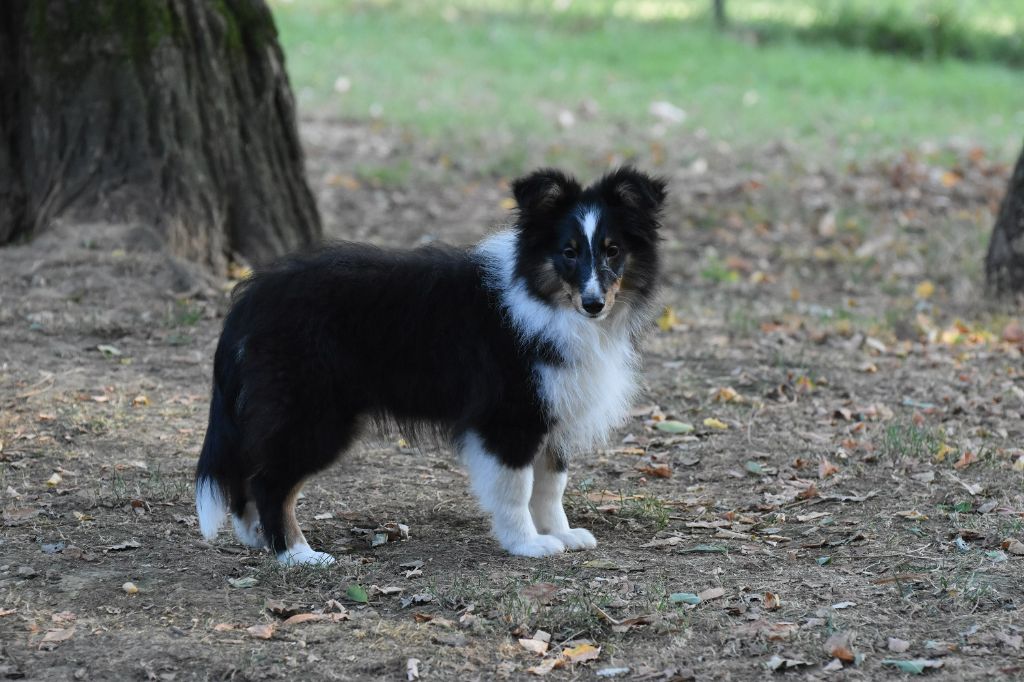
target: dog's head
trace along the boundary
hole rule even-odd
[[[609,315],[617,299],[629,301],[631,296],[647,298],[656,284],[659,217],[666,195],[665,182],[629,167],[624,167],[610,173],[585,189],[572,178],[557,170],[543,169],[515,181],[512,190],[518,206],[520,247],[517,268],[533,294],[556,305],[570,306],[583,315],[600,320]]]

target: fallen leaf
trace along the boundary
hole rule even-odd
[[[541,582],[528,585],[521,590],[520,594],[530,600],[540,604],[546,604],[553,600],[558,588],[552,583]]]
[[[412,615],[417,623],[430,623],[437,626],[451,629],[455,627],[455,623],[450,620],[437,615],[417,612]]]
[[[366,590],[361,586],[357,584],[352,584],[347,588],[346,593],[347,598],[354,602],[366,604],[370,600]]]
[[[55,487],[60,484],[63,480],[59,473],[54,472],[51,476],[46,482],[47,487]]]
[[[662,314],[657,321],[658,327],[663,331],[670,331],[677,326],[680,325],[680,321],[676,315],[674,309],[671,307],[665,307]]]
[[[819,478],[824,479],[839,472],[839,468],[835,465],[830,463],[825,457],[821,457],[819,464],[818,471]]]
[[[0,608],[0,617],[3,617],[11,615],[17,612],[17,609],[15,608],[8,609]]]
[[[731,403],[741,403],[746,400],[731,387],[722,387],[715,390],[712,394],[712,402]]]
[[[915,287],[915,296],[919,299],[925,300],[931,297],[935,291],[935,286],[930,280],[924,280]]]
[[[139,589],[134,583],[129,581],[130,582],[125,582],[122,586],[123,591],[130,595],[139,593]]]
[[[1002,550],[1003,549],[1011,554],[1018,555],[1024,555],[1024,543],[1014,538],[1008,538],[1001,543]]]
[[[547,652],[549,645],[547,642],[541,641],[534,639],[530,639],[521,638],[518,641],[521,646],[528,651],[542,656]]]
[[[703,420],[703,425],[708,428],[716,430],[726,430],[730,427],[726,423],[716,418],[707,418]]]
[[[268,623],[264,623],[251,626],[246,628],[246,632],[253,637],[266,640],[270,639],[273,637],[275,630],[275,625]]]
[[[657,464],[659,465],[654,465],[638,467],[638,470],[644,474],[658,478],[671,478],[672,474],[671,468],[665,464]]]
[[[965,450],[957,462],[953,465],[955,469],[962,470],[966,468],[978,460],[977,456],[973,453]]]
[[[822,667],[822,672],[837,672],[843,669],[843,661],[838,658],[833,658],[829,663]]]
[[[133,398],[131,404],[134,407],[142,407],[150,405],[150,401],[148,397],[144,395],[140,394]]]
[[[309,613],[300,613],[289,617],[283,621],[282,626],[288,626],[295,625],[308,622],[327,620],[330,617],[324,614],[308,612]]]
[[[573,664],[594,660],[598,659],[601,649],[586,642],[575,647],[564,649],[561,655],[568,661]]]
[[[831,608],[835,610],[840,610],[849,608],[857,606],[857,602],[848,601],[844,601],[833,604]]]
[[[713,587],[702,591],[698,595],[701,601],[708,601],[722,597],[725,593],[725,589],[721,587]]]
[[[560,667],[563,663],[563,659],[557,657],[553,657],[542,660],[538,665],[527,668],[527,672],[538,676],[542,676],[546,675],[557,666]]]
[[[617,562],[607,559],[594,559],[586,561],[581,565],[585,568],[611,570],[616,570],[622,568]]]
[[[909,641],[893,637],[888,638],[887,646],[888,650],[897,653],[904,653],[909,649],[910,645]]]
[[[776,654],[771,657],[765,664],[768,669],[772,671],[786,670],[801,666],[807,666],[811,665],[809,662],[797,659],[784,658]]]
[[[881,661],[882,665],[887,665],[896,667],[904,673],[917,675],[923,673],[926,669],[933,668],[941,668],[943,665],[943,661],[938,659],[913,659],[907,660],[885,659]]]
[[[841,632],[835,632],[828,638],[824,644],[824,649],[827,654],[845,663],[853,663],[855,656],[850,647],[851,637],[849,633]]]
[[[419,669],[420,659],[414,658],[408,658],[406,665],[406,672],[407,682],[412,682],[420,678]]]
[[[694,432],[695,428],[693,425],[673,420],[657,421],[654,426],[658,430],[669,433],[682,434]]]
[[[247,589],[256,586],[259,582],[258,578],[251,576],[247,576],[239,578],[227,578],[227,582],[233,587],[240,589]]]
[[[40,643],[40,649],[52,649],[59,643],[70,639],[74,635],[76,628],[74,626],[64,629],[59,629],[51,630],[45,633]]]
[[[223,622],[215,625],[213,629],[216,632],[220,632],[233,631],[238,627],[234,624]]]
[[[670,602],[675,603],[683,603],[693,605],[699,604],[701,601],[701,597],[694,593],[674,593],[670,594]]]
[[[765,592],[763,598],[763,605],[766,610],[775,610],[781,607],[781,600],[779,596],[770,592]]]
[[[895,512],[895,515],[908,520],[917,521],[927,520],[928,516],[916,510],[910,510],[908,511],[903,511]]]
[[[682,542],[683,538],[679,536],[671,536],[671,537],[655,539],[647,543],[640,545],[641,548],[657,548],[674,546]]]
[[[132,539],[113,545],[104,547],[104,552],[115,551],[123,551],[135,549],[141,547],[141,545],[137,540]]]
[[[692,547],[681,550],[682,552],[689,553],[726,553],[729,551],[727,547],[721,545],[707,544],[699,544]]]

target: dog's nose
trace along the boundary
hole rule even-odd
[[[605,302],[604,298],[594,298],[590,299],[583,299],[582,304],[583,308],[588,314],[595,315],[601,313],[604,308]]]

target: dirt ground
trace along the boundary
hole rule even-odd
[[[541,560],[510,558],[489,538],[452,453],[411,447],[394,435],[368,441],[307,487],[298,512],[312,545],[340,557],[333,568],[281,570],[265,553],[242,549],[226,531],[212,544],[201,540],[193,511],[192,474],[205,426],[212,355],[230,287],[164,255],[146,226],[63,224],[29,244],[0,250],[0,679],[413,679],[613,679],[646,680],[793,678],[875,679],[920,674],[941,680],[1024,676],[1024,449],[1024,373],[1019,309],[985,303],[979,259],[1009,169],[978,150],[954,145],[833,169],[776,144],[749,151],[689,138],[653,141],[635,153],[637,164],[668,177],[673,191],[665,222],[665,314],[646,342],[645,397],[610,447],[573,462],[569,514],[598,537],[598,549]],[[436,239],[468,243],[508,220],[505,183],[467,170],[394,132],[310,119],[304,125],[310,172],[330,235],[406,246]],[[410,537],[385,543],[387,522],[408,525]],[[593,168],[624,158],[595,150]]]

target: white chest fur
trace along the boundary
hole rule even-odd
[[[605,442],[610,431],[625,421],[638,388],[639,357],[632,344],[630,310],[614,310],[607,319],[600,321],[588,319],[574,310],[550,305],[531,296],[524,283],[514,276],[515,252],[515,233],[504,232],[496,234],[480,244],[477,251],[483,258],[491,285],[499,292],[517,330],[525,340],[541,339],[556,347],[566,362],[558,365],[539,363],[536,368],[541,397],[557,424],[548,442],[566,454],[590,448]]]

